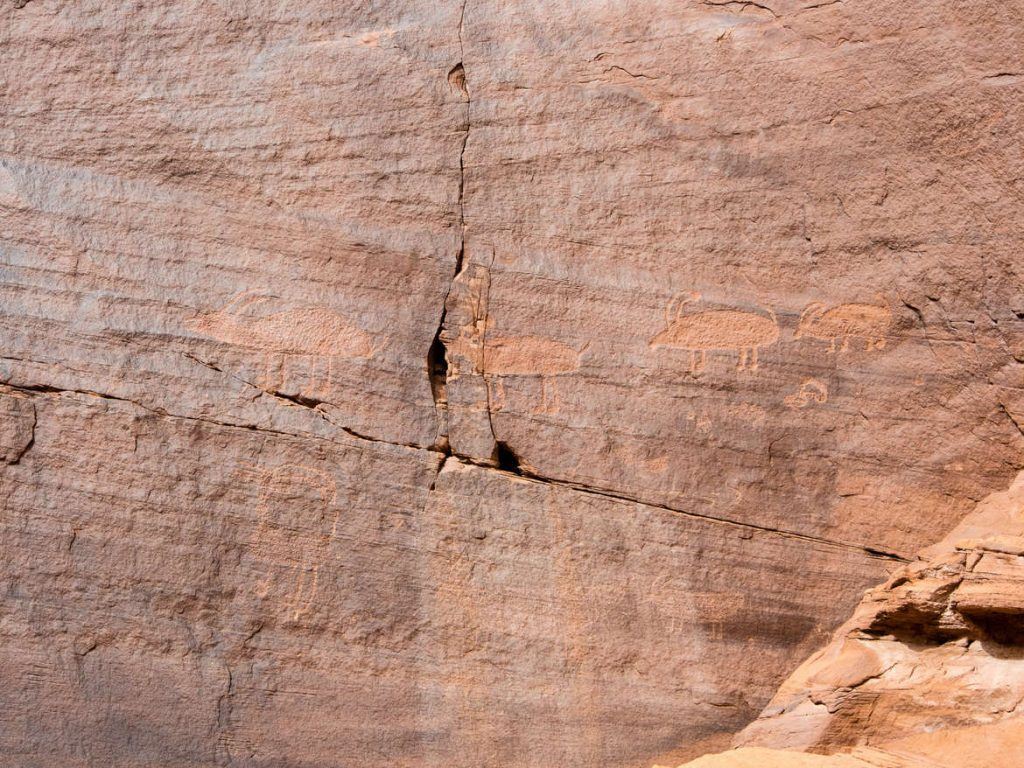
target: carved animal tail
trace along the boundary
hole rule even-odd
[[[812,322],[815,318],[820,316],[824,312],[826,305],[820,302],[812,302],[804,310],[800,317],[797,330],[795,333],[795,338],[801,338],[806,324]]]
[[[227,315],[250,304],[266,297],[251,291],[242,291],[234,297],[225,305],[214,314]]]

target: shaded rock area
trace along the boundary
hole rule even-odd
[[[760,717],[735,739],[740,749],[688,763],[693,768],[740,768],[744,766],[884,768],[999,768],[1024,761],[1024,478],[1021,474],[1008,491],[990,496],[947,539],[924,552],[922,558],[896,572],[886,584],[871,591],[826,648],[816,653],[785,682]],[[796,749],[827,756],[801,754]]]
[[[800,661],[823,644],[864,594],[1019,472],[1024,441],[1021,156],[1024,12],[1012,3],[850,2],[383,0],[376,2],[5,0],[0,18],[0,762],[27,768],[117,766],[289,768],[354,765],[532,768],[674,764],[729,745]],[[955,549],[884,600],[871,641],[899,661],[924,627],[930,652],[1017,646],[998,630],[1017,607],[1001,551]]]

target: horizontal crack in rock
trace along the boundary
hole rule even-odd
[[[271,391],[270,395],[290,404],[314,410],[349,437],[357,440],[443,455],[446,461],[438,465],[438,475],[443,469],[444,464],[449,459],[484,470],[520,478],[529,481],[661,510],[691,518],[729,526],[772,534],[817,544],[862,552],[871,557],[901,562],[910,562],[907,557],[875,547],[840,541],[798,532],[703,514],[640,498],[609,489],[543,476],[523,467],[518,458],[506,444],[499,444],[499,466],[489,464],[439,448],[393,442],[365,436],[331,421],[324,412]],[[186,416],[147,406],[130,399],[83,389],[65,389],[41,384],[23,385],[6,382],[6,386],[16,391],[46,395],[61,394],[80,394],[133,405],[156,416],[205,423],[226,428],[234,428],[300,438],[312,438],[343,445],[323,436],[283,431],[252,424],[238,424],[194,416]],[[430,490],[435,489],[432,481]]]

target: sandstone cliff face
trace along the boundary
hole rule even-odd
[[[0,756],[17,766],[318,766],[385,761],[394,766],[631,766],[695,755],[719,746],[755,716],[782,679],[892,567],[948,529],[1020,467],[1024,298],[1020,278],[1021,11],[1011,4],[745,2],[505,3],[158,0],[146,4],[8,0],[0,4],[0,561]]]
[[[736,738],[741,749],[689,763],[692,768],[741,768],[745,765],[872,768],[999,768],[1024,762],[1024,478],[1022,473],[1007,492],[992,495],[951,534],[868,595],[827,647],[812,656],[784,683],[761,716]],[[801,755],[792,750],[833,754],[826,756]]]

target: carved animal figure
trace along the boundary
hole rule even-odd
[[[886,345],[886,333],[892,322],[892,312],[885,302],[884,297],[879,296],[879,304],[853,303],[841,304],[828,309],[824,303],[816,302],[808,305],[801,316],[798,328],[795,334],[796,338],[809,337],[830,342],[829,353],[835,353],[837,341],[841,343],[840,351],[847,351],[851,338],[860,338],[866,341],[866,350],[881,349]]]
[[[555,385],[548,379],[578,370],[580,352],[560,342],[537,336],[488,336],[484,345],[482,373],[486,376],[537,376],[541,385],[541,400],[539,412],[552,413],[559,410],[560,402]],[[497,399],[504,402],[504,389],[499,377]]]
[[[312,468],[289,464],[263,473],[258,505],[260,519],[251,542],[252,553],[268,567],[263,589],[268,589],[277,580],[277,567],[284,567],[292,586],[289,604],[294,621],[310,609],[317,594],[319,571],[328,553],[328,548],[337,531],[339,511],[336,507],[336,482],[329,474]]]
[[[690,371],[695,373],[704,370],[707,352],[735,352],[739,355],[737,370],[756,370],[758,366],[758,348],[773,345],[779,338],[779,328],[774,312],[768,310],[769,317],[759,313],[730,309],[715,309],[682,315],[684,305],[701,298],[699,292],[680,302],[673,315],[674,300],[666,308],[666,328],[651,339],[649,343],[651,347],[663,346],[690,351]]]
[[[279,355],[283,380],[287,379],[289,362],[294,362],[293,357],[320,358],[327,360],[327,370],[322,384],[326,387],[330,385],[333,357],[364,358],[374,355],[373,338],[340,315],[320,307],[301,307],[273,311],[280,301],[268,295],[242,293],[221,309],[201,315],[187,324],[190,329],[223,342]]]
[[[826,385],[816,379],[808,379],[803,382],[798,390],[794,393],[784,398],[784,402],[787,407],[795,409],[803,408],[812,403],[823,403],[827,402],[828,396],[828,391]]]

